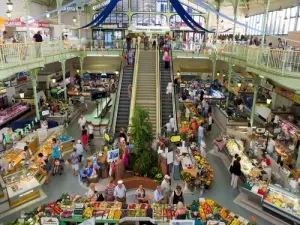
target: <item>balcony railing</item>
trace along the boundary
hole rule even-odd
[[[247,66],[261,69],[279,74],[300,77],[300,51],[285,50],[277,49],[272,49],[265,47],[244,45],[242,44],[234,44],[230,43],[226,44],[214,45],[206,43],[197,44],[186,42],[173,42],[171,46],[174,46],[173,53],[173,58],[207,58],[216,55],[241,60],[245,62]],[[56,41],[37,43],[27,43],[5,44],[0,45],[0,69],[4,69],[20,65],[23,65],[34,62],[42,61],[44,57],[66,53],[80,51],[86,51],[88,56],[120,56],[123,46],[122,41],[115,41],[104,46],[103,41],[93,40],[89,40],[79,45],[78,41]]]
[[[0,69],[4,69],[20,65],[36,62],[43,59],[44,57],[79,51],[86,51],[94,55],[107,56],[105,55],[114,56],[119,56],[123,47],[122,41],[115,41],[109,45],[105,46],[101,45],[101,41],[92,40],[88,41],[79,45],[79,41],[55,41],[35,43],[23,43],[1,44],[0,47]],[[110,51],[112,49],[115,51]]]

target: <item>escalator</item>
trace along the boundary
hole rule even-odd
[[[159,58],[160,64],[160,89],[161,109],[161,121],[162,125],[161,127],[165,126],[165,125],[169,120],[169,116],[172,115],[173,117],[173,107],[172,100],[168,99],[168,95],[166,94],[166,90],[169,82],[172,82],[171,75],[172,77],[171,70],[165,70],[165,64],[163,60],[163,53],[161,50],[160,55],[160,60]]]
[[[134,66],[127,66],[123,69],[123,73],[121,83],[119,84],[120,92],[118,102],[116,102],[118,108],[117,109],[117,113],[115,127],[114,133],[117,135],[119,134],[120,128],[127,128],[129,123],[130,105],[130,100],[128,96],[128,85],[133,83]]]

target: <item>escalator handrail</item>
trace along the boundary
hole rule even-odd
[[[177,119],[176,107],[175,92],[174,82],[173,67],[172,49],[172,48],[171,44],[170,47],[169,52],[171,60],[170,61],[170,71],[171,81],[173,84],[172,99],[173,113],[173,117],[175,121],[175,125],[176,131],[178,130]]]
[[[135,52],[134,70],[133,79],[132,88],[131,99],[130,106],[129,123],[129,130],[130,130],[132,118],[134,116],[134,112],[136,101],[136,100],[137,82],[139,66],[139,62],[140,48],[140,44],[138,44]]]
[[[156,41],[156,129],[156,135],[159,136],[161,132],[161,122],[162,124],[161,115],[161,99],[160,90],[161,86],[160,79],[160,58],[159,54],[158,41]]]

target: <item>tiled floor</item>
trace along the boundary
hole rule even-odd
[[[230,187],[230,175],[221,158],[213,154],[207,154],[208,160],[214,170],[214,180],[209,190],[205,190],[203,197],[211,198],[221,205],[238,214],[250,220],[252,215],[256,216],[256,220],[259,225],[269,225],[273,224],[263,218],[252,213],[234,203],[234,201],[239,194],[239,190],[235,190]],[[13,213],[1,219],[1,222],[5,224],[19,217],[21,210],[29,211],[42,204],[58,199],[62,193],[67,192],[73,194],[85,195],[86,190],[78,182],[78,178],[73,176],[70,168],[66,166],[64,173],[60,176],[51,177],[51,183],[47,185],[44,185],[43,189],[47,197],[47,198],[23,209]],[[210,137],[206,137],[207,148],[208,150],[213,149],[212,144],[212,140],[219,134],[219,130],[214,123]],[[79,131],[77,122],[77,118],[75,118],[68,128],[68,133],[75,138],[79,138]],[[186,203],[190,203],[195,199],[201,198],[200,193],[188,193],[184,195]],[[99,188],[103,188],[107,184],[106,180],[103,180],[98,184]],[[101,146],[101,139],[96,139],[97,146]],[[127,199],[133,199],[132,195]],[[173,182],[172,186],[177,184]]]

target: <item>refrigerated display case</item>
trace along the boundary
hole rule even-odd
[[[29,111],[30,110],[30,106],[28,103],[24,102],[19,102],[13,106],[4,110],[1,110],[0,115],[0,127],[4,127],[3,126],[11,121],[12,121],[21,115]]]
[[[290,192],[283,189],[282,187],[273,185],[269,185],[267,194],[266,194],[264,199],[263,200],[263,209],[267,211],[271,212],[287,219],[297,224],[300,224],[300,200],[298,196]]]

